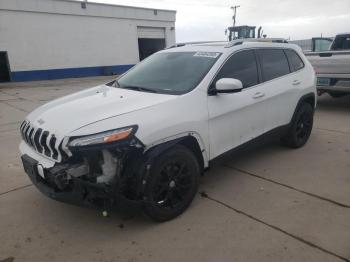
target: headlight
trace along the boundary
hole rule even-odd
[[[130,135],[135,133],[137,129],[137,126],[132,126],[130,127],[126,127],[99,133],[91,135],[84,136],[76,138],[74,138],[69,142],[68,146],[71,147],[91,146],[92,145],[105,144],[119,141],[128,138]]]

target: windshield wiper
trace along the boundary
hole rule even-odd
[[[145,92],[158,93],[156,90],[145,87],[137,86],[123,86],[119,85],[119,82],[118,84],[120,88],[121,88],[133,90],[141,91]]]
[[[114,87],[120,88],[121,87],[118,81],[119,80],[115,80]]]

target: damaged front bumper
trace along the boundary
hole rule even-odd
[[[110,202],[118,201],[119,196],[115,192],[111,192],[107,185],[88,182],[78,178],[71,178],[69,185],[65,190],[59,189],[59,183],[64,183],[63,181],[59,182],[59,180],[47,172],[40,174],[38,170],[38,162],[34,159],[27,155],[23,155],[21,158],[25,170],[32,182],[43,194],[55,200],[76,205],[90,207],[101,207],[107,204],[108,199],[108,205],[113,204]]]
[[[49,165],[42,165],[41,161],[34,159],[35,155],[32,151],[23,152],[21,157],[24,169],[30,178],[33,184],[45,195],[55,200],[76,205],[88,207],[97,207],[106,209],[111,208],[121,201],[131,204],[139,204],[142,199],[138,189],[141,183],[139,173],[142,168],[142,160],[144,147],[142,143],[134,140],[132,143],[124,143],[114,144],[113,147],[97,147],[74,151],[72,156],[63,163],[55,163],[53,166]]]

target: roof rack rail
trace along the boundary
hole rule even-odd
[[[289,42],[285,39],[281,38],[248,38],[246,39],[238,39],[230,41],[225,47],[225,48],[229,48],[235,46],[240,45],[246,42],[258,42],[275,43],[287,43]]]
[[[194,42],[185,42],[177,43],[171,46],[166,48],[167,49],[178,47],[180,47],[188,45],[204,44],[217,43],[223,43],[228,41],[196,41]]]

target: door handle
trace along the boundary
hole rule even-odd
[[[257,99],[265,96],[265,94],[261,92],[258,92],[254,94],[253,97],[255,99]]]
[[[292,84],[294,85],[298,85],[301,84],[301,81],[297,80],[294,80]]]

